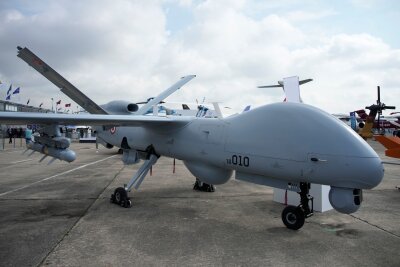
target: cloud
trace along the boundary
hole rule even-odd
[[[288,12],[285,16],[289,21],[294,22],[312,21],[317,20],[331,16],[337,14],[337,13],[332,10],[313,11],[297,10],[296,11]]]
[[[205,94],[209,99],[223,101],[238,110],[248,104],[256,106],[275,101],[279,101],[283,98],[281,90],[271,91],[256,89],[256,85],[274,83],[284,77],[298,75],[302,78],[314,78],[314,82],[302,88],[303,99],[307,102],[332,112],[345,112],[360,108],[375,101],[375,89],[377,84],[386,84],[388,95],[399,95],[393,85],[400,82],[399,78],[393,74],[398,71],[399,51],[392,49],[380,39],[367,34],[311,35],[297,27],[290,19],[273,14],[257,19],[246,16],[240,6],[235,5],[231,8],[199,7],[195,12],[196,18],[192,26],[181,34],[169,40],[166,50],[160,61],[161,69],[171,71],[171,75],[185,69],[193,71],[197,70],[202,86],[209,90],[196,88],[195,92]],[[193,98],[199,98],[192,92],[187,94]]]
[[[1,85],[3,92],[10,82],[23,86],[24,94],[34,103],[40,104],[42,99],[61,98],[69,102],[54,86],[15,56],[17,45],[26,46],[36,53],[75,85],[97,102],[104,103],[116,98],[137,101],[141,101],[155,95],[185,74],[195,74],[199,76],[168,99],[168,100],[193,102],[206,96],[206,101],[223,101],[222,106],[229,106],[238,111],[250,104],[254,106],[280,101],[284,98],[281,89],[257,89],[257,85],[270,84],[289,76],[297,75],[301,78],[315,78],[313,82],[302,87],[303,101],[331,112],[345,112],[368,105],[375,101],[375,86],[381,84],[383,98],[391,105],[398,105],[400,77],[400,50],[392,48],[383,40],[366,33],[349,34],[345,33],[330,34],[325,32],[313,32],[302,26],[302,22],[316,22],[331,16],[336,11],[331,9],[314,14],[305,9],[298,9],[280,14],[271,11],[259,16],[252,16],[249,10],[255,6],[245,1],[177,1],[178,5],[191,9],[194,18],[178,32],[168,33],[165,2],[155,1],[119,1],[88,1],[82,2],[60,1],[43,1],[40,6],[32,4],[22,8],[17,4],[4,5],[0,12],[0,60],[5,63],[0,66],[0,79],[5,85]]]
[[[23,83],[20,75],[27,75],[32,76],[31,80],[37,80],[37,74],[15,56],[17,45],[26,46],[36,53],[85,92],[92,96],[95,100],[103,101],[109,98],[113,91],[117,90],[128,95],[134,86],[142,85],[143,81],[140,77],[147,78],[156,64],[166,41],[165,24],[165,18],[161,6],[147,1],[118,1],[114,2],[104,1],[88,1],[82,2],[59,1],[55,2],[49,1],[48,6],[40,8],[36,13],[23,13],[17,9],[6,9],[1,12],[0,20],[1,60],[10,64],[0,69],[0,74],[11,82],[21,82],[26,88],[33,87],[39,89],[27,79]],[[41,90],[45,90],[49,96],[58,91],[42,78]]]

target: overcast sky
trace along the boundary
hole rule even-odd
[[[313,78],[313,82],[300,87],[303,101],[332,113],[346,113],[372,104],[376,99],[376,86],[381,85],[383,103],[400,107],[400,2],[395,0],[355,0],[327,1],[305,0],[256,1],[226,0],[212,1],[168,0],[162,1],[88,0],[84,1],[16,0],[1,0],[0,5],[0,95],[3,100],[11,82],[14,88],[21,87],[21,94],[11,100],[38,105],[43,101],[45,107],[51,108],[51,98],[62,99],[63,104],[72,102],[52,84],[16,56],[17,52],[16,46],[26,46],[97,103],[101,104],[116,99],[125,99],[133,102],[142,101],[157,94],[186,74],[197,74],[196,78],[167,100],[177,102],[194,102],[205,98],[207,102],[217,101],[238,111],[250,104],[254,107],[280,101],[284,98],[281,88],[267,89],[257,89],[258,85],[273,84],[285,77],[299,75],[300,79]]]

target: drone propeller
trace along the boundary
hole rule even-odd
[[[377,104],[379,107],[382,107],[382,104],[380,100],[380,86],[377,86]],[[382,108],[380,108],[378,111],[378,121],[377,119],[378,127],[378,132],[380,132],[380,117],[382,113]]]
[[[375,117],[377,113],[378,117],[377,122],[378,126],[378,130],[379,132],[381,128],[380,121],[380,115],[382,115],[382,111],[388,109],[394,109],[397,107],[393,106],[387,106],[383,103],[381,102],[380,91],[380,86],[377,86],[377,97],[376,106],[375,104],[365,108],[368,109],[371,111],[370,116]]]

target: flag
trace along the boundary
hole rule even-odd
[[[18,88],[14,90],[12,94],[19,94],[20,92],[20,87],[18,87]]]
[[[30,101],[30,100],[29,98],[26,105],[28,105]]]
[[[11,94],[10,93],[12,89],[12,84],[10,84],[10,86],[7,92],[7,96]]]
[[[10,100],[11,95],[8,95],[6,98],[6,100]]]
[[[39,106],[40,109],[43,104],[42,102]]]
[[[65,107],[70,107],[71,105],[71,103],[67,104],[65,104]]]
[[[61,100],[60,100],[56,102],[57,105],[61,104]]]

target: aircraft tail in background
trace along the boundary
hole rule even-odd
[[[355,111],[362,120],[366,120],[368,116],[368,115],[364,109],[359,110]]]
[[[379,135],[374,135],[375,139],[388,149],[385,151],[385,155],[390,157],[399,158],[400,158],[400,138],[395,136],[392,137]]]

